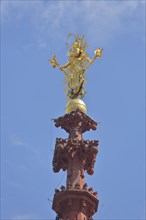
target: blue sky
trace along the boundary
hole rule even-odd
[[[99,211],[94,215],[94,219],[139,220],[145,219],[145,147],[144,143],[145,93],[145,32],[144,28],[145,14],[145,1],[35,1],[17,1],[9,0],[1,2],[1,124],[1,219],[5,220],[42,219],[55,219],[55,213],[51,208],[54,190],[66,182],[66,173],[62,172],[55,174],[52,170],[52,163],[53,151],[56,137],[66,138],[68,134],[63,130],[55,128],[51,119],[65,114],[65,99],[63,79],[63,73],[58,70],[54,70],[48,62],[48,58],[52,58],[53,53],[56,53],[58,61],[63,64],[67,61],[66,48],[66,37],[70,32],[84,34],[89,46],[88,53],[92,59],[95,48],[104,48],[102,59],[95,62],[90,68],[87,74],[88,81],[86,86],[87,94],[84,100],[88,109],[88,115],[100,124],[97,130],[84,133],[84,139],[99,139],[99,152],[95,166],[95,172],[93,176],[85,175],[89,186],[93,186],[94,190],[99,192]]]

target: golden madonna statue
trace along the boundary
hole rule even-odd
[[[65,89],[65,93],[67,94],[67,102],[70,100],[76,100],[80,98],[83,99],[86,93],[84,86],[86,82],[86,76],[85,74],[90,66],[95,60],[97,58],[101,58],[103,49],[99,48],[95,50],[93,59],[90,59],[87,54],[86,51],[88,47],[87,43],[85,41],[84,36],[79,37],[78,34],[74,35],[73,34],[69,34],[67,38],[66,44],[67,48],[67,53],[69,57],[67,62],[65,65],[61,66],[56,59],[56,55],[54,54],[53,58],[48,60],[54,68],[59,67],[61,71],[63,71],[65,75],[64,83],[68,85]],[[74,37],[74,41],[69,48],[69,44],[68,41],[70,37]]]

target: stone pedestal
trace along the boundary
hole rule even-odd
[[[94,172],[94,164],[96,160],[96,156],[98,152],[98,140],[91,141],[87,140],[83,140],[82,134],[87,131],[91,130],[96,130],[97,123],[79,109],[77,109],[59,118],[54,120],[56,127],[60,127],[70,134],[67,139],[57,138],[55,148],[53,162],[53,171],[58,173],[61,168],[63,171],[67,171],[67,175],[66,186],[62,186],[59,190],[55,188],[55,192],[52,209],[57,213],[56,219],[71,220],[91,220],[93,215],[97,211],[98,207],[98,201],[97,192],[93,191],[92,187],[88,188],[87,184],[84,179],[84,171],[86,170],[89,175],[92,175]]]

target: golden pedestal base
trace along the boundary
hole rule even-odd
[[[71,100],[67,103],[66,108],[66,112],[68,113],[78,108],[83,112],[86,113],[87,111],[85,103],[80,99],[78,98],[76,98]]]

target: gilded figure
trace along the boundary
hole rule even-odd
[[[103,49],[99,48],[95,50],[93,59],[90,59],[86,51],[88,47],[88,46],[84,38],[84,36],[79,37],[78,35],[69,34],[66,44],[67,46],[67,53],[69,57],[67,62],[65,65],[61,66],[56,59],[56,55],[54,54],[53,58],[49,60],[53,68],[59,67],[61,71],[63,71],[65,75],[64,82],[68,86],[65,88],[65,92],[67,95],[67,101],[80,97],[82,100],[86,93],[84,86],[86,82],[86,76],[85,74],[90,66],[95,60],[97,58],[101,58]],[[74,42],[71,45],[69,49],[68,42],[69,38],[73,36],[75,38]]]

